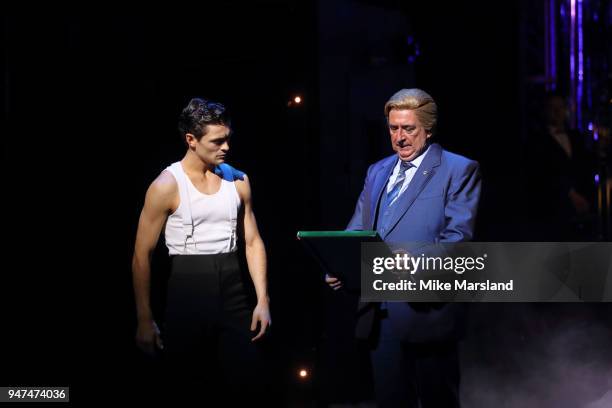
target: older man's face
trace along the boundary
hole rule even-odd
[[[420,123],[414,111],[412,110],[394,110],[389,111],[388,120],[388,126],[393,150],[398,154],[399,158],[403,161],[412,161],[422,153],[426,145],[427,139],[432,135]]]

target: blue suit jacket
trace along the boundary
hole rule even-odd
[[[394,206],[388,229],[381,234],[382,239],[389,244],[408,242],[453,242],[468,241],[472,238],[480,194],[481,181],[478,163],[462,156],[445,151],[437,144],[432,144],[428,152],[407,188],[400,196]],[[389,317],[397,335],[403,340],[415,342],[442,341],[458,335],[463,325],[463,315],[464,307],[460,304],[425,304],[398,302],[388,302]],[[349,230],[372,230],[375,223],[378,205],[398,158],[395,154],[369,166],[364,187],[356,206],[355,212],[347,228]],[[369,324],[362,327],[358,324],[357,335],[363,335]]]

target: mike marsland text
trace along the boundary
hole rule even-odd
[[[465,280],[454,280],[454,282],[444,282],[437,279],[421,280],[417,282],[406,279],[394,282],[385,282],[381,280],[373,280],[373,289],[377,291],[513,291],[513,279],[506,282],[497,282],[488,280],[480,282],[472,282]]]

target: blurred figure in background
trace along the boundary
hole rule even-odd
[[[528,196],[528,219],[529,239],[536,241],[578,241],[591,240],[593,236],[589,216],[594,204],[593,196],[594,192],[593,171],[594,161],[586,146],[586,136],[578,131],[568,126],[568,107],[564,97],[555,93],[545,95],[540,124],[533,125],[527,150],[528,166],[525,170]]]

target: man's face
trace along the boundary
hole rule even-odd
[[[224,125],[207,125],[206,134],[198,141],[192,134],[187,134],[187,142],[197,155],[204,163],[215,166],[224,162],[226,155],[229,150],[230,128]]]
[[[389,112],[388,119],[388,126],[393,150],[398,154],[399,158],[403,161],[411,161],[420,155],[425,148],[427,140],[432,134],[422,126],[413,110],[396,110],[394,109]]]

